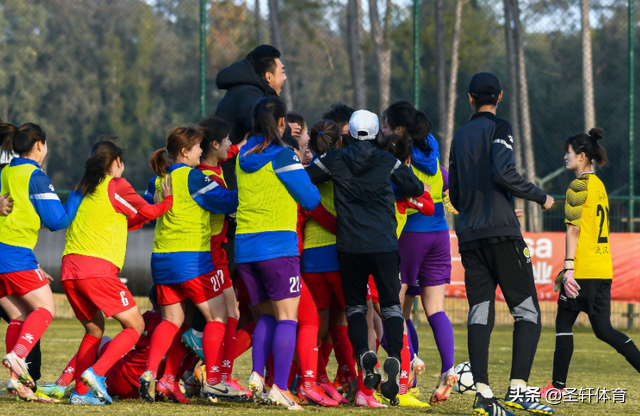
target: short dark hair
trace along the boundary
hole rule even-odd
[[[276,64],[275,60],[281,58],[281,51],[270,45],[259,45],[245,57],[250,63],[259,77],[263,78],[267,72],[274,73],[275,75],[276,68]]]
[[[476,109],[478,109],[483,106],[486,105],[496,106],[497,105],[500,92],[496,93],[482,93],[477,94],[471,94],[475,101]]]
[[[299,113],[291,111],[290,110],[287,114],[286,119],[287,123],[293,123],[298,124],[302,127],[306,127],[306,121],[304,117]]]
[[[336,121],[341,130],[344,125],[348,124],[352,115],[355,111],[355,109],[341,102],[339,102],[331,105],[329,109],[323,114],[322,119]]]

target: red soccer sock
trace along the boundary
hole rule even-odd
[[[23,324],[17,341],[14,345],[12,350],[18,357],[22,359],[26,358],[32,349],[42,336],[51,322],[53,318],[52,314],[47,309],[39,308],[30,313]]]
[[[77,366],[77,358],[78,354],[73,356],[73,357],[65,368],[65,369],[55,384],[64,387],[68,386],[74,378],[75,374],[75,370]]]
[[[331,353],[333,350],[333,343],[331,342],[327,342],[323,340],[321,344],[321,354],[323,358],[325,365],[329,362]]]
[[[352,381],[356,378],[354,354],[353,349],[348,337],[348,327],[335,325],[336,326],[330,326],[330,331],[333,342],[334,350],[338,364],[348,382]]]
[[[266,366],[266,377],[265,381],[268,386],[272,388],[274,381],[274,362],[273,353],[271,353],[267,361]]]
[[[227,381],[231,379],[235,357],[237,339],[237,335],[236,331],[238,322],[236,318],[229,317],[227,322],[225,330],[224,346],[223,350],[221,375],[222,381]]]
[[[81,381],[81,374],[95,363],[98,350],[100,344],[101,338],[94,337],[88,334],[85,334],[81,343],[76,357],[75,380],[76,382],[74,391],[81,395],[87,394],[89,390],[87,386]]]
[[[150,343],[149,356],[147,366],[147,370],[152,372],[155,378],[156,377],[161,360],[168,351],[175,336],[178,333],[179,329],[175,324],[164,319],[156,328],[151,338]]]
[[[293,360],[291,364],[290,371],[287,381],[287,386],[285,386],[286,389],[290,389],[300,368],[300,365],[298,361],[294,360]]]
[[[400,375],[399,380],[400,387],[399,394],[406,394],[408,391],[408,386],[410,369],[411,357],[408,341],[408,336],[405,334],[403,337],[403,347],[401,353],[401,371]]]
[[[5,342],[6,348],[6,352],[9,353],[12,351],[19,337],[24,321],[16,320],[11,320],[9,323],[6,334],[6,338]]]
[[[189,350],[181,341],[182,336],[190,327],[183,325],[176,334],[173,339],[167,354],[163,376],[164,379],[168,382],[175,382],[179,380],[181,375],[179,373],[180,367]]]
[[[108,346],[98,361],[92,367],[95,374],[103,378],[107,372],[111,367],[134,347],[140,336],[136,329],[132,328],[125,328],[114,338],[110,342]]]
[[[326,369],[326,363],[322,348],[321,346],[321,351],[318,355],[317,366],[317,382],[322,383],[330,383]]]
[[[381,344],[380,340],[376,337],[375,341],[376,343],[376,354],[378,353],[379,349],[379,348]]]
[[[221,369],[223,349],[223,343],[225,332],[225,324],[221,322],[208,322],[205,327],[203,338],[203,349],[207,371],[207,378],[206,383],[210,385],[215,385],[221,382]]]
[[[360,391],[366,395],[371,396],[372,396],[374,391],[375,390],[366,388],[363,381],[363,374],[362,369],[358,368],[357,376],[358,384],[358,391]]]
[[[245,352],[252,346],[252,338],[256,323],[252,321],[242,327],[236,334],[236,347],[235,352],[234,359],[236,359]]]
[[[305,325],[299,327],[297,337],[297,343],[296,347],[302,379],[305,388],[310,388],[316,384],[319,351],[317,345],[318,327],[316,326]]]

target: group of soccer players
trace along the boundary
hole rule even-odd
[[[14,156],[1,175],[0,222],[0,306],[9,318],[3,364],[11,372],[7,390],[21,399],[50,402],[63,397],[67,386],[76,381],[69,400],[73,404],[104,405],[118,399],[139,398],[151,403],[165,398],[182,404],[199,395],[210,400],[252,400],[299,411],[309,402],[330,408],[351,402],[360,407],[430,406],[418,398],[417,377],[426,368],[419,356],[419,342],[410,314],[415,296],[420,296],[441,357],[441,376],[428,401],[431,405],[445,403],[455,383],[453,329],[444,309],[445,285],[450,282],[451,260],[446,210],[455,215],[461,206],[460,196],[449,202],[447,169],[441,165],[439,148],[426,115],[402,100],[387,107],[380,122],[375,114],[336,103],[309,129],[303,116],[289,111],[277,96],[260,99],[253,109],[253,133],[236,145],[230,145],[230,126],[220,117],[208,117],[197,126],[175,127],[167,134],[165,146],[151,154],[150,166],[155,174],[144,196],[139,196],[124,178],[124,151],[115,137],[103,137],[91,147],[82,178],[63,207],[41,166],[47,154],[46,133],[37,125],[0,123],[2,154]],[[607,160],[597,141],[603,133],[597,130],[566,140],[567,167],[580,175],[569,187],[567,205],[567,260],[557,284],[561,291],[553,388],[564,389],[573,346],[570,329],[580,310],[589,314],[597,336],[615,347],[636,369],[640,369],[640,352],[626,336],[612,329],[607,317],[611,282],[606,190],[587,166]],[[37,387],[25,360],[53,320],[55,305],[49,283],[51,278],[40,268],[33,252],[41,224],[53,231],[67,229],[61,274],[63,290],[86,334],[57,382]],[[151,271],[154,285],[148,291],[153,309],[141,314],[130,292],[118,277],[126,255],[127,233],[155,221]],[[494,398],[487,384],[479,384],[474,414],[509,414]],[[234,360],[252,346],[252,370],[245,388],[233,372]],[[231,275],[225,248],[229,214],[237,223],[233,261],[237,272]],[[237,190],[228,190],[220,163],[236,156]],[[118,320],[123,330],[112,339],[104,336],[105,316]],[[554,413],[548,406],[525,406],[515,398],[506,405],[544,414]],[[333,381],[326,371],[332,350],[339,365]],[[390,356],[381,368],[376,355],[381,346]],[[478,308],[471,308],[469,328],[479,320]],[[391,211],[372,212],[376,204],[390,204]],[[596,242],[582,241],[591,238],[596,222],[600,227]],[[392,236],[375,234],[392,224]],[[593,264],[605,264],[594,274]]]

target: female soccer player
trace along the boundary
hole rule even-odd
[[[162,189],[164,199],[159,205],[149,205],[122,176],[124,169],[124,150],[111,141],[99,141],[92,148],[85,165],[85,172],[74,192],[81,200],[77,214],[67,231],[65,249],[63,253],[61,276],[62,286],[76,316],[84,327],[86,332],[78,350],[76,366],[76,385],[70,399],[71,404],[103,405],[112,401],[105,384],[106,375],[109,369],[136,344],[144,328],[144,321],[131,294],[118,277],[125,260],[128,230],[135,229],[165,213],[173,204],[171,183],[167,180]],[[114,317],[124,328],[110,343],[100,359],[95,361],[105,327],[103,312],[108,317]]]
[[[38,232],[42,224],[53,232],[68,227],[75,214],[79,201],[72,196],[64,208],[61,203],[49,178],[40,167],[47,154],[46,134],[37,124],[25,123],[19,127],[9,123],[0,123],[0,156],[17,154],[2,171],[0,194],[9,194],[13,201],[12,211],[6,216],[0,216],[0,305],[10,318],[6,336],[7,355],[3,357],[2,364],[12,372],[6,389],[12,394],[16,394],[23,399],[31,399],[35,395],[31,389],[35,384],[27,369],[26,357],[42,336],[51,322],[55,313],[54,298],[48,283],[53,280],[41,270],[33,252],[38,239]]]
[[[204,356],[207,367],[207,379],[202,391],[204,395],[212,395],[212,387],[220,382],[220,373],[213,368],[221,360],[227,314],[227,306],[222,291],[232,283],[222,274],[216,273],[211,258],[211,225],[210,212],[221,213],[235,212],[237,205],[237,193],[228,191],[200,171],[192,168],[199,164],[202,150],[199,145],[203,138],[201,129],[194,127],[176,127],[168,132],[165,148],[157,150],[150,159],[150,166],[157,176],[153,179],[147,192],[152,195],[161,188],[163,182],[170,176],[173,189],[173,207],[156,221],[153,253],[151,259],[152,276],[158,292],[158,302],[162,307],[164,319],[152,336],[147,369],[140,378],[140,398],[153,403],[156,391],[184,403],[189,403],[180,390],[176,375],[186,354],[186,348],[180,342],[181,335],[189,328],[184,323],[187,310],[187,300],[191,300],[204,316],[207,323],[204,330],[203,341]],[[164,375],[156,387],[156,379],[160,361],[169,350]],[[165,157],[165,152],[169,155],[172,163]]]
[[[569,137],[564,144],[566,168],[575,172],[576,179],[571,182],[566,193],[565,214],[565,223],[567,227],[564,266],[556,281],[555,290],[560,291],[556,321],[556,341],[553,368],[553,381],[540,392],[544,395],[552,388],[564,391],[574,346],[572,328],[581,311],[587,314],[596,337],[614,347],[640,373],[640,351],[629,337],[613,328],[610,321],[610,308],[612,277],[613,273],[609,239],[609,207],[607,193],[602,181],[593,173],[592,162],[602,167],[607,161],[606,152],[598,142],[603,138],[603,132],[597,128],[593,128],[586,134],[579,134]]]
[[[458,379],[454,370],[454,339],[452,326],[444,310],[445,285],[450,283],[451,269],[450,238],[443,205],[443,193],[445,189],[446,171],[440,167],[438,143],[430,133],[430,124],[426,115],[418,111],[409,102],[399,101],[386,108],[383,130],[387,133],[394,133],[409,136],[414,140],[411,157],[411,168],[416,176],[431,187],[431,197],[435,205],[435,213],[430,217],[417,212],[409,212],[403,232],[399,239],[400,269],[402,284],[401,294],[410,341],[413,373],[424,371],[424,363],[416,355],[418,338],[410,318],[410,313],[416,293],[414,287],[419,287],[423,306],[433,332],[441,358],[441,374],[439,382],[430,400],[431,405],[441,403],[448,399],[451,389]]]
[[[285,128],[286,106],[278,97],[262,99],[255,104],[253,116],[255,137],[251,137],[241,151],[237,163],[238,200],[237,229],[235,244],[235,259],[239,273],[247,287],[253,304],[258,306],[262,315],[254,331],[253,348],[253,370],[249,380],[249,386],[256,400],[263,400],[266,392],[264,377],[265,364],[270,352],[274,353],[274,384],[268,395],[267,400],[290,409],[300,410],[287,388],[287,380],[296,344],[297,315],[300,292],[300,270],[296,229],[297,217],[297,201],[305,211],[312,211],[321,200],[318,191],[311,183],[299,159],[292,150],[285,147],[281,140]]]

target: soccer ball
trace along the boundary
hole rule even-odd
[[[476,394],[476,388],[471,371],[471,367],[469,362],[463,362],[456,366],[454,370],[458,376],[458,382],[454,386],[454,390],[462,394]]]

